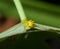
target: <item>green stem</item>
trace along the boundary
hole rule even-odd
[[[3,38],[11,36],[18,34],[21,34],[26,32],[26,30],[22,23],[18,24],[12,27],[5,31],[1,33],[0,34],[0,39]]]
[[[17,9],[18,12],[20,17],[21,21],[26,20],[26,18],[23,8],[21,4],[21,1],[19,0],[13,0]]]
[[[26,32],[26,30],[22,23],[20,23],[16,25],[3,32],[1,33],[0,34],[0,39],[3,38],[14,35],[19,34]],[[21,2],[18,0],[13,0],[15,4],[18,11],[19,15],[21,19],[21,21],[26,20],[26,19],[23,8],[22,7]]]
[[[60,28],[57,28],[53,27],[40,24],[36,23],[35,24],[36,28],[35,26],[34,28],[44,31],[56,31],[59,35],[60,33]]]

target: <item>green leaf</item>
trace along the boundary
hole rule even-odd
[[[44,24],[47,25],[56,27],[60,28],[60,22],[59,24],[60,20],[60,6],[58,6],[51,4],[43,2],[40,2],[32,0],[25,0],[27,1],[21,0],[22,4],[23,4],[24,10],[28,19],[31,19],[38,23]],[[14,5],[13,1],[12,0],[10,1],[11,0],[7,1],[9,0],[4,1],[4,0],[0,2],[0,10],[1,10],[8,16],[12,16],[18,18],[19,21],[19,16],[15,6]]]

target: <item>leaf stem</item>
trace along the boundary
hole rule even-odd
[[[59,35],[60,33],[60,28],[57,28],[53,27],[40,24],[36,23],[35,24],[36,28],[35,26],[34,28],[44,31],[48,31],[51,30],[52,31],[56,31]]]
[[[26,30],[22,23],[18,24],[12,27],[5,31],[1,33],[0,34],[0,39],[3,38],[11,36],[18,34],[21,34],[26,32]]]
[[[19,0],[13,0],[17,9],[18,12],[20,17],[21,21],[26,20],[27,20],[27,19],[24,12],[23,8],[21,4],[21,1]]]

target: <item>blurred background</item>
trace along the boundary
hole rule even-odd
[[[27,38],[25,38],[25,35],[27,34],[22,34],[13,36],[6,39],[0,42],[0,49],[60,49],[60,35],[55,32],[43,31],[39,31],[37,32],[33,32],[29,33]],[[60,0],[21,0],[22,4],[23,7],[26,15],[28,19],[31,19],[38,23],[46,25],[55,27],[60,28]],[[0,0],[0,11],[2,11],[5,15],[7,17],[12,17],[13,15],[13,17],[18,19],[19,20],[20,20],[19,17],[18,13],[13,2],[13,0]]]

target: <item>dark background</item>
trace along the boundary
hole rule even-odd
[[[37,32],[33,32],[29,33],[29,35],[25,40],[24,36],[27,34],[18,35],[11,37],[10,37],[7,39],[1,42],[0,43],[0,49],[60,49],[60,37],[59,39],[60,35],[54,32],[43,31],[39,31]]]
[[[39,0],[37,1],[42,1],[47,2],[53,4],[60,5],[60,0]]]

